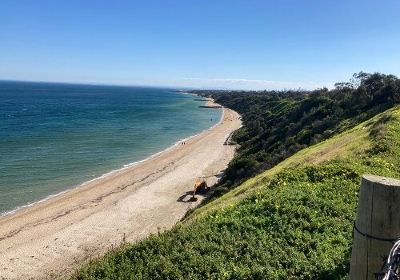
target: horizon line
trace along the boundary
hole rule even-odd
[[[0,78],[0,82],[25,83],[34,83],[51,84],[70,85],[93,86],[118,87],[132,87],[155,88],[163,88],[179,90],[183,89],[194,90],[208,90],[231,91],[254,91],[258,92],[263,91],[309,91],[316,90],[329,87],[323,86],[319,88],[312,89],[308,89],[299,87],[295,88],[273,89],[257,89],[259,90],[251,89],[246,89],[232,88],[220,86],[213,87],[211,86],[202,86],[198,87],[194,86],[183,86],[175,85],[177,86],[167,85],[160,85],[138,84],[118,84],[108,83],[94,82],[62,81],[35,80],[5,79]],[[219,80],[218,78],[214,80]]]

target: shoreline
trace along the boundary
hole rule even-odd
[[[104,254],[110,246],[118,246],[123,240],[136,241],[158,231],[170,228],[184,216],[188,210],[196,206],[203,200],[202,196],[195,202],[189,202],[185,200],[193,187],[194,180],[198,177],[208,175],[210,185],[214,184],[233,156],[235,147],[224,145],[225,138],[241,126],[238,113],[223,107],[220,121],[208,129],[179,141],[161,152],[156,153],[141,161],[135,162],[91,180],[30,206],[0,217],[0,279],[18,279],[22,278],[37,279],[53,279],[67,275],[83,263],[92,258]]]
[[[137,165],[145,162],[159,155],[172,149],[177,146],[182,142],[187,141],[205,132],[210,130],[219,125],[222,121],[224,117],[225,110],[221,105],[220,109],[222,110],[220,120],[215,124],[209,128],[201,131],[199,133],[180,139],[174,143],[170,146],[162,150],[150,155],[144,159],[129,163],[125,164],[121,167],[104,173],[94,178],[72,186],[66,188],[65,190],[51,194],[41,199],[29,203],[24,205],[18,206],[10,210],[5,211],[0,213],[0,218],[15,214],[15,213],[44,202],[69,192],[75,189],[83,187],[91,183],[114,175],[126,169]],[[215,104],[212,99],[207,99],[206,106],[210,106],[207,104]],[[197,95],[190,93],[181,93],[185,94],[197,96]]]

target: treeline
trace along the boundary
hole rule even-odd
[[[214,195],[225,192],[237,184],[263,170],[268,169],[292,155],[299,150],[328,138],[337,133],[354,126],[387,109],[400,102],[400,81],[396,76],[377,73],[372,74],[361,72],[353,75],[349,82],[343,82],[335,84],[335,89],[331,90],[324,88],[312,91],[217,91],[202,90],[193,92],[201,96],[214,98],[217,103],[234,110],[242,115],[243,127],[234,133],[232,140],[240,145],[235,158],[231,161],[221,182],[214,190]]]

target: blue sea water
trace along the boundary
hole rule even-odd
[[[182,139],[198,133],[216,124],[221,116],[221,110],[201,108],[202,102],[194,101],[195,97],[177,92],[170,89],[153,88],[37,83],[0,81],[0,214],[55,194],[130,163],[142,160],[157,152],[161,151]]]

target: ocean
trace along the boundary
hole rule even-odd
[[[171,146],[180,140],[201,132],[218,123],[223,111],[215,109],[199,108],[204,102],[195,101],[196,97],[169,89],[158,88],[40,83],[0,81],[0,213],[4,214],[18,208],[61,192],[112,171],[142,160]]]

